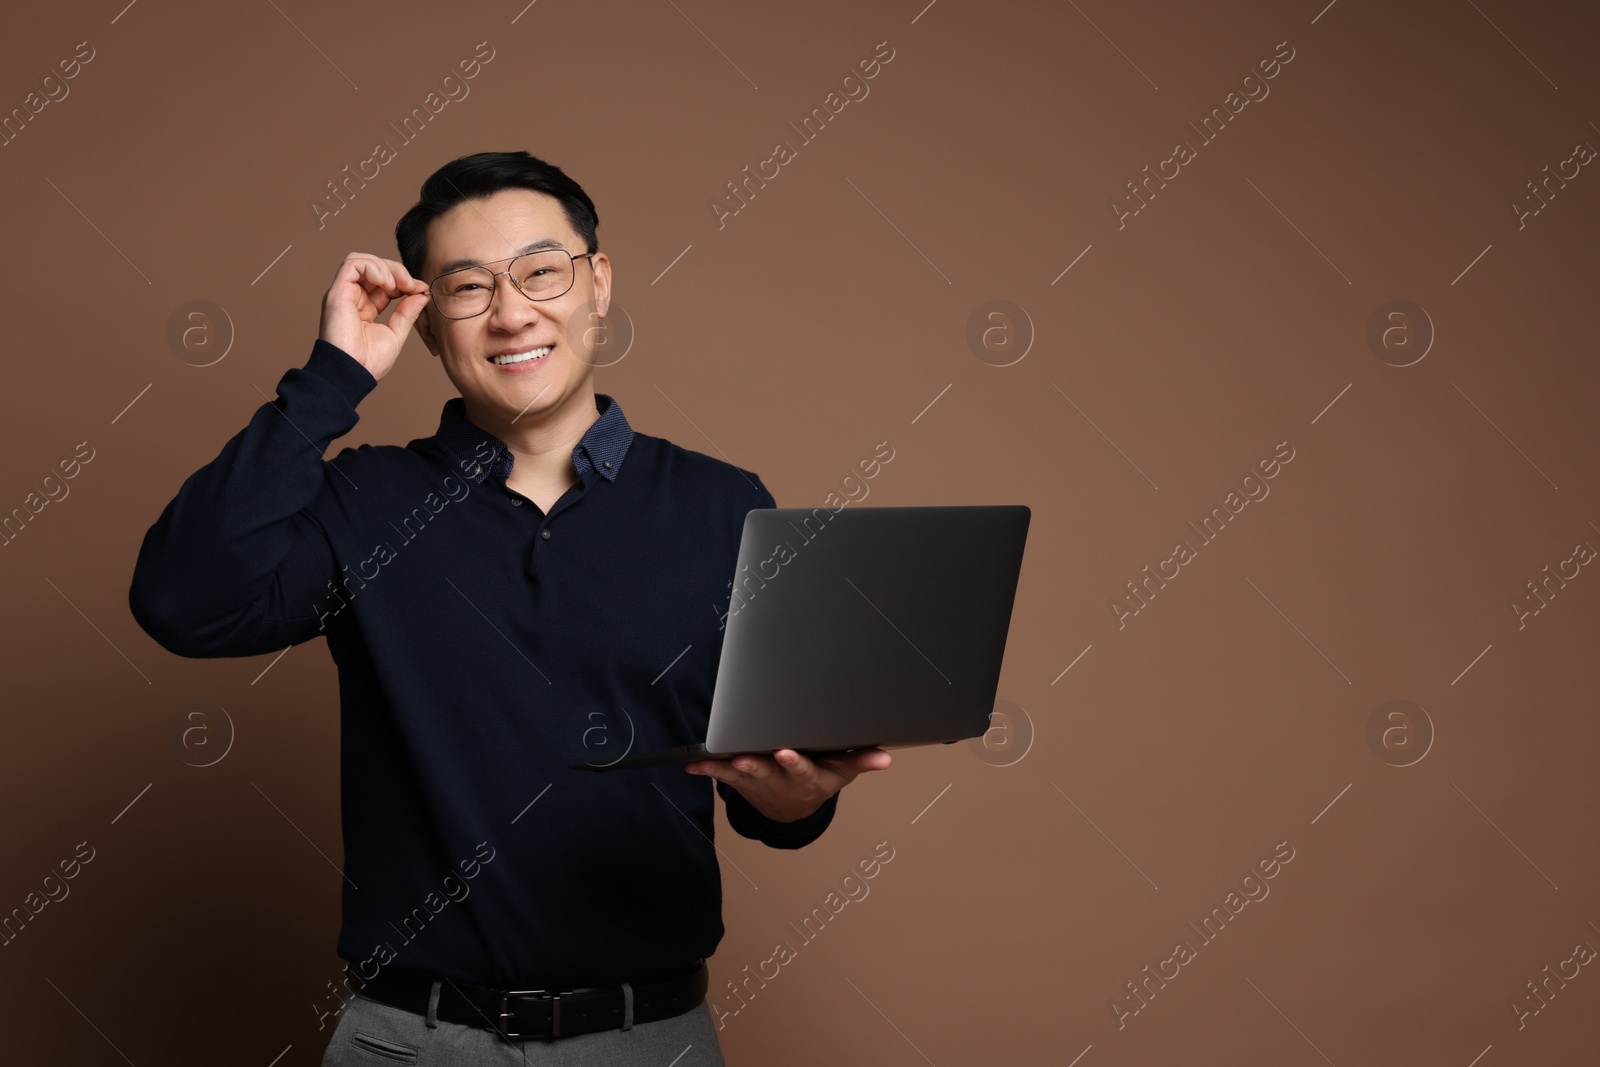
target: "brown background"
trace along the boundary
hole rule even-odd
[[[335,670],[318,642],[252,661],[173,658],[138,630],[125,599],[138,543],[165,503],[310,353],[322,295],[347,251],[393,255],[392,228],[428,172],[470,151],[525,148],[568,169],[594,196],[635,344],[597,383],[623,400],[634,426],[757,470],[784,506],[815,505],[882,439],[897,455],[871,484],[870,504],[1028,503],[1034,518],[999,696],[1014,705],[1012,741],[910,750],[849,788],[828,834],[798,854],[768,850],[721,827],[728,934],[713,961],[714,988],[761,959],[879,841],[895,860],[721,1032],[730,1063],[1537,1065],[1594,1061],[1600,979],[1588,966],[1520,1029],[1510,1002],[1582,940],[1597,947],[1595,639],[1600,581],[1587,567],[1519,631],[1511,600],[1582,541],[1600,548],[1593,341],[1600,175],[1589,165],[1520,229],[1511,203],[1582,142],[1599,146],[1593,5],[1307,3],[742,5],[731,2],[317,5],[296,0],[241,6],[109,2],[7,14],[0,108],[14,108],[84,39],[96,56],[0,155],[7,335],[0,509],[16,508],[81,441],[95,456],[0,554],[6,612],[3,912],[18,906],[84,840],[96,857],[0,954],[8,1062],[315,1065],[327,1040],[315,1016],[337,974],[339,828]],[[1122,630],[1107,603],[1284,440],[1296,458]],[[883,40],[895,51],[869,88],[720,231],[708,205]],[[309,204],[483,40],[496,52],[470,87],[320,230]],[[452,387],[415,340],[338,447],[429,435]],[[193,299],[223,307],[234,335],[226,358],[202,369],[168,343],[168,318]],[[1295,857],[1209,946],[1187,931],[1283,841]],[[1189,129],[1285,40],[1295,57],[1210,145]],[[1108,202],[1182,138],[1198,155],[1120,230]],[[1199,954],[1122,1027],[1109,1004],[1183,937]],[[1011,300],[1019,363],[968,346],[968,319],[990,300]],[[1368,319],[1397,298],[1427,311],[1405,323],[1419,363],[1367,344]],[[1368,744],[1369,719],[1396,698],[1423,708],[1387,746]],[[188,748],[177,740],[195,707],[227,710],[233,747],[211,767],[191,764],[227,741],[220,713]]]

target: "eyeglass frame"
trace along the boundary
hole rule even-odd
[[[494,297],[498,290],[497,278],[501,275],[506,275],[513,288],[526,299],[536,302],[558,299],[571,291],[576,279],[575,266],[568,288],[561,293],[545,297],[533,297],[523,291],[510,271],[517,260],[550,252],[560,251],[569,256],[569,262],[574,263],[579,259],[588,259],[593,270],[592,256],[596,253],[590,252],[574,255],[564,248],[558,247],[536,249],[499,260],[466,266],[441,274],[428,283],[431,303],[437,310],[439,302],[434,287],[440,279],[469,270],[487,269],[493,262],[504,262],[508,264],[505,270],[497,272],[491,270],[491,294],[488,303],[483,310],[472,315],[457,317],[447,315],[441,309],[438,314],[451,321],[464,321],[487,313],[493,305]]]

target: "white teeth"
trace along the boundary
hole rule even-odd
[[[491,361],[497,365],[505,365],[523,362],[537,358],[542,358],[551,351],[551,346],[546,346],[523,353],[491,357]]]

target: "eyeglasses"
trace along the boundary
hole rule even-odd
[[[433,303],[443,317],[454,319],[472,318],[487,311],[492,301],[497,275],[505,274],[522,295],[533,301],[546,301],[560,297],[571,289],[575,276],[575,260],[589,258],[593,253],[583,253],[575,256],[560,248],[540,250],[514,257],[504,271],[491,271],[487,264],[465,267],[439,276],[430,285]]]

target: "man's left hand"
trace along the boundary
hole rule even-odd
[[[745,754],[722,760],[709,759],[693,761],[684,766],[689,773],[703,774],[733,786],[762,814],[778,822],[793,822],[814,813],[832,796],[861,773],[888,768],[891,762],[890,753],[878,748],[864,748],[836,757],[813,760],[792,749],[780,749],[770,757]]]

